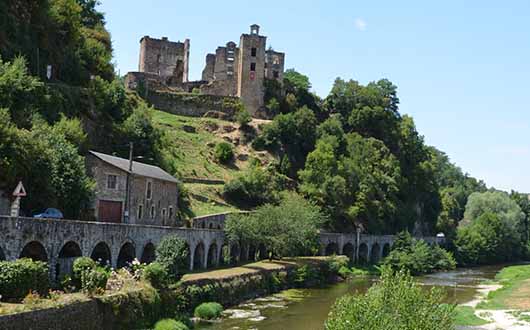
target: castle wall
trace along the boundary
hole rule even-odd
[[[285,63],[285,53],[279,52],[272,50],[266,50],[266,54],[265,77],[268,79],[275,79],[283,82],[284,67]]]
[[[236,97],[200,94],[184,93],[175,93],[155,91],[150,91],[147,99],[149,103],[159,110],[178,115],[197,117],[201,117],[205,115],[209,112],[217,112],[225,114],[228,117],[232,117],[239,108],[240,106],[240,100]]]

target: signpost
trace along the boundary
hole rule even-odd
[[[15,197],[15,198],[11,206],[11,217],[18,217],[20,213],[20,203],[21,197],[23,197],[27,196],[26,190],[25,189],[21,181],[20,180],[12,195]]]

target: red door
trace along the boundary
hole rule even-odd
[[[100,222],[121,223],[122,217],[122,202],[100,200],[99,203],[98,218]]]

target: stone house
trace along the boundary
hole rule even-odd
[[[97,221],[107,222],[163,226],[179,226],[176,215],[178,196],[178,180],[165,171],[158,167],[134,161],[132,163],[132,171],[129,170],[129,160],[101,153],[90,151],[86,158],[86,162],[89,173],[96,180],[96,190],[92,205],[93,214]]]

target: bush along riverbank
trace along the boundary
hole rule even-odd
[[[494,281],[490,281],[481,285],[480,296],[476,299],[463,305],[457,306],[457,313],[456,324],[460,326],[480,326],[478,329],[490,330],[497,329],[521,330],[530,328],[530,282],[530,264],[504,267],[496,276]]]
[[[10,330],[28,328],[36,330],[45,329],[78,329],[82,330],[101,329],[151,329],[160,319],[173,319],[187,326],[195,308],[205,302],[215,302],[227,307],[255,297],[275,293],[285,289],[317,286],[338,280],[338,270],[349,262],[346,257],[309,257],[287,259],[280,261],[263,261],[236,267],[186,275],[177,283],[166,282],[165,274],[157,274],[156,263],[148,266],[137,265],[129,270],[124,269],[112,273],[107,283],[106,290],[96,291],[90,294],[86,293],[61,294],[59,298],[41,296],[32,306],[18,309],[11,308],[12,304],[0,303],[0,310],[4,315],[0,316],[0,329]]]

